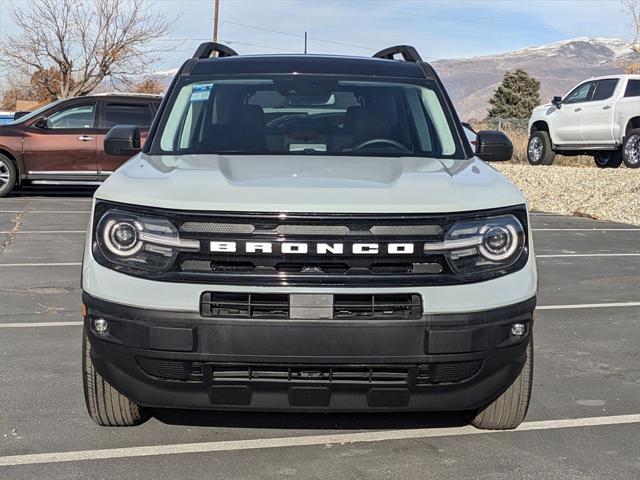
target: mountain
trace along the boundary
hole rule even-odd
[[[640,55],[634,53],[626,41],[619,39],[583,37],[536,47],[531,47],[507,53],[462,59],[453,59],[436,61],[432,64],[440,76],[455,104],[461,119],[484,119],[487,113],[488,101],[501,81],[505,71],[522,68],[541,81],[541,102],[546,103],[555,95],[563,95],[580,82],[590,77],[604,75],[623,73],[625,63],[634,59],[640,62]]]
[[[455,104],[461,118],[478,120],[486,117],[488,101],[501,81],[506,70],[522,68],[541,81],[541,101],[546,104],[554,95],[563,95],[583,80],[595,76],[623,73],[625,63],[631,60],[640,61],[640,55],[634,53],[629,46],[629,42],[619,39],[582,37],[535,47],[531,47],[507,53],[460,59],[439,60],[432,63],[445,85]],[[178,69],[172,69],[150,75],[165,85],[169,84]]]

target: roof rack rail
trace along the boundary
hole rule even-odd
[[[223,44],[211,42],[205,42],[200,45],[194,54],[192,58],[197,59],[203,59],[210,58],[213,53],[216,52],[218,58],[224,57],[237,56],[238,54],[235,50]]]
[[[410,62],[423,62],[422,58],[414,47],[407,45],[399,45],[386,48],[374,54],[373,57],[377,58],[393,60],[395,55],[401,54],[404,60]]]

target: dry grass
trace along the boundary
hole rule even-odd
[[[516,164],[528,164],[527,153],[528,140],[529,136],[526,127],[526,122],[524,122],[524,129],[522,124],[523,122],[519,120],[515,122],[510,122],[506,121],[500,125],[500,130],[504,132],[510,139],[514,147],[514,154],[511,163]],[[592,156],[588,156],[568,157],[568,156],[557,155],[553,165],[558,166],[585,167],[596,167]],[[481,122],[472,124],[476,131],[497,129],[498,125],[493,122]]]

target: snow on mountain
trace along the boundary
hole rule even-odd
[[[611,38],[596,38],[581,37],[494,55],[434,61],[433,65],[443,80],[462,119],[482,119],[486,117],[488,101],[502,79],[505,71],[522,68],[541,81],[541,99],[543,103],[548,101],[555,95],[562,95],[583,80],[595,76],[622,73],[626,64],[630,61],[640,62],[640,55],[633,52],[626,40]],[[178,68],[155,72],[151,76],[167,87]]]

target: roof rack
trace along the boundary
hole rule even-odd
[[[393,60],[395,55],[401,54],[404,60],[410,62],[423,62],[422,58],[414,47],[407,45],[399,45],[397,46],[393,46],[382,50],[374,54],[373,57],[377,58]]]
[[[209,42],[205,42],[200,45],[194,54],[192,58],[197,59],[203,59],[210,58],[213,53],[216,52],[218,58],[224,57],[237,56],[238,54],[235,50],[225,45],[219,43]]]

